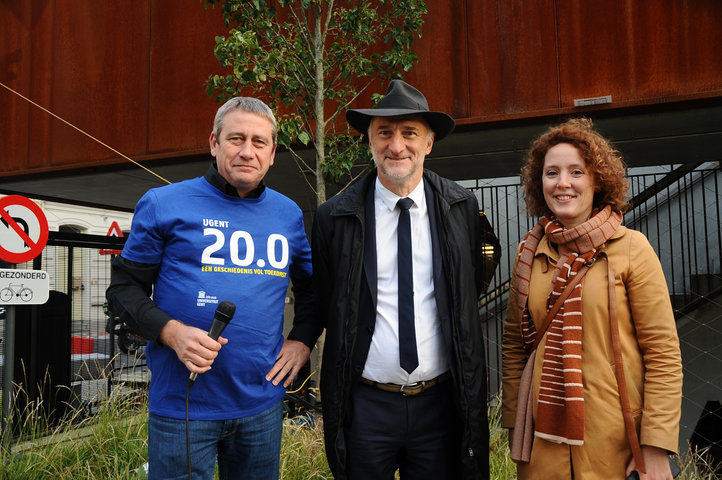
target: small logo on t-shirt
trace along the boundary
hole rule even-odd
[[[198,291],[197,306],[203,307],[207,304],[218,304],[219,302],[216,296],[209,295],[204,291],[200,290],[202,291]]]

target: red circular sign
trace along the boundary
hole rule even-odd
[[[22,263],[30,261],[39,255],[45,247],[48,239],[49,231],[47,219],[42,209],[30,199],[19,195],[11,195],[0,198],[0,215],[1,219],[0,229],[7,229],[1,238],[9,241],[0,242],[0,258],[11,263]],[[20,243],[20,247],[11,248],[11,244]],[[13,215],[8,211],[13,208]]]

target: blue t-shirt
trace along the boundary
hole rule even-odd
[[[217,305],[226,299],[236,305],[235,314],[222,334],[230,341],[221,349],[210,370],[199,376],[190,392],[189,417],[195,420],[214,420],[240,418],[261,412],[280,400],[286,390],[264,380],[283,344],[283,318],[286,295],[290,277],[304,279],[311,275],[311,253],[305,233],[301,209],[291,200],[268,187],[257,199],[247,199],[226,195],[201,177],[148,191],[137,204],[130,234],[122,253],[123,258],[136,262],[161,264],[152,297],[159,308],[183,323],[209,331]],[[190,373],[171,348],[150,342],[147,348],[147,358],[152,374],[149,396],[149,412],[174,418],[185,418],[185,395]]]

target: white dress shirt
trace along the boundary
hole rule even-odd
[[[419,365],[410,375],[399,366],[398,311],[398,274],[397,255],[398,249],[397,236],[399,209],[395,206],[400,197],[383,186],[377,177],[374,192],[375,208],[377,267],[377,307],[375,327],[365,367],[362,374],[364,378],[378,382],[405,385],[435,378],[449,369],[449,364],[443,343],[434,292],[431,234],[423,180],[408,196],[415,204],[410,207],[413,267],[415,327]]]

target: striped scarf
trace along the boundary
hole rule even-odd
[[[543,362],[535,426],[535,436],[554,442],[582,446],[584,435],[584,398],[582,374],[582,281],[576,286],[557,313],[549,326],[543,356]],[[621,216],[608,206],[601,211],[595,211],[588,221],[568,231],[553,217],[544,216],[522,241],[514,280],[518,293],[517,307],[520,311],[522,339],[527,352],[531,349],[537,334],[535,325],[530,316],[527,304],[532,265],[538,243],[545,234],[558,246],[560,257],[554,271],[550,294],[547,301],[547,312],[563,291],[569,279],[576,275],[584,264],[592,261],[599,247],[607,241],[621,224]]]

